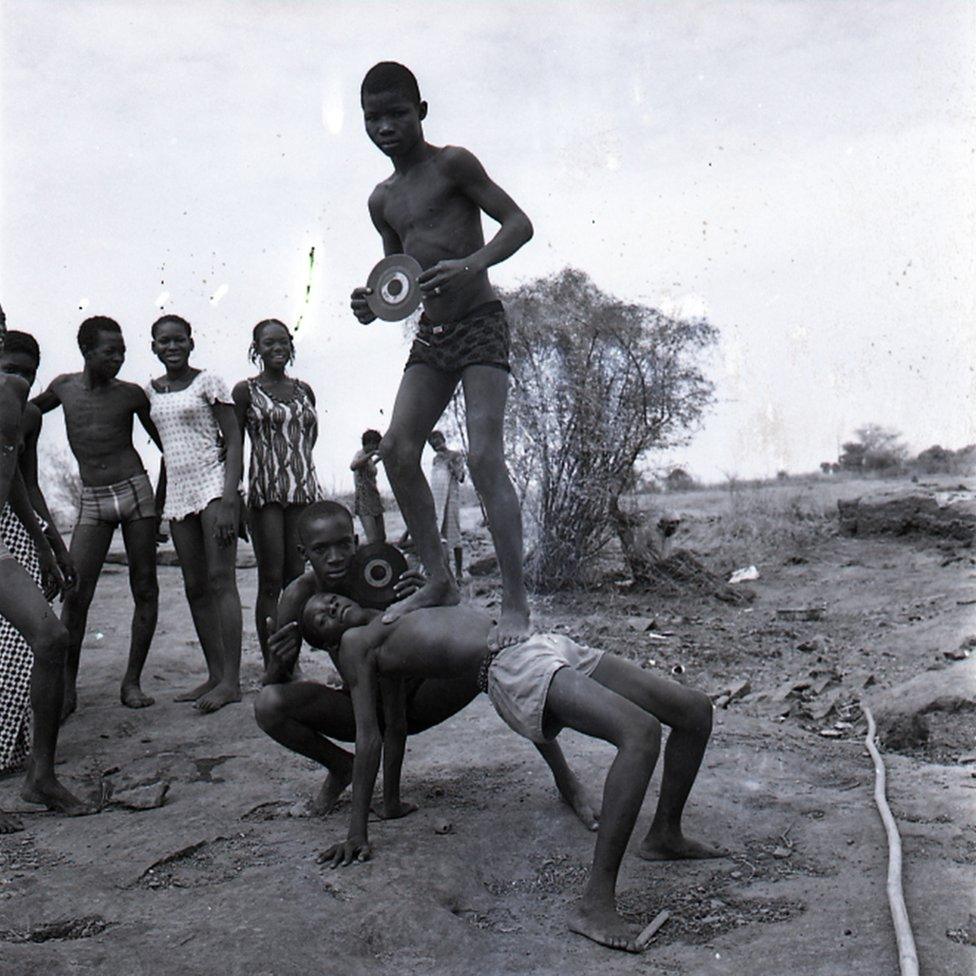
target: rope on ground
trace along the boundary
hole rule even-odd
[[[901,841],[897,826],[886,799],[886,776],[884,763],[875,743],[876,727],[874,718],[869,707],[861,702],[861,708],[868,726],[865,744],[874,763],[875,775],[874,799],[886,831],[889,851],[887,881],[887,894],[897,941],[901,976],[918,976],[919,968],[916,947],[904,899],[902,884],[902,858]]]

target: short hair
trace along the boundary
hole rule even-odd
[[[172,323],[177,324],[184,328],[188,337],[192,337],[192,328],[189,322],[180,316],[175,314],[167,314],[158,318],[151,326],[151,335],[155,340],[159,328],[164,325]]]
[[[353,517],[349,510],[342,504],[333,500],[321,500],[310,504],[306,506],[299,517],[297,527],[299,536],[303,539],[308,526],[315,520],[339,516],[348,520],[350,527],[354,527]]]
[[[375,64],[365,75],[361,87],[361,106],[366,95],[392,91],[400,93],[406,96],[417,105],[421,103],[421,98],[417,79],[410,69],[399,63],[390,61],[386,61]]]
[[[81,324],[77,334],[78,346],[83,354],[93,348],[97,343],[101,334],[108,333],[121,335],[122,331],[118,323],[114,320],[105,316],[96,316],[85,319]]]
[[[361,439],[362,444],[364,447],[369,443],[379,443],[382,439],[382,435],[378,430],[372,429],[368,429],[363,432]]]
[[[293,338],[290,330],[286,324],[280,320],[273,318],[269,318],[261,321],[255,325],[252,331],[252,340],[248,352],[249,359],[256,365],[260,357],[258,350],[258,345],[262,331],[266,328],[275,325],[283,327],[288,335],[290,353],[289,364],[293,363],[295,358],[295,347]]]
[[[3,353],[25,353],[31,356],[38,366],[40,362],[40,350],[36,339],[28,333],[14,330],[6,331],[5,342],[3,348]]]

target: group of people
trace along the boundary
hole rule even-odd
[[[508,321],[486,273],[532,238],[532,223],[468,150],[428,144],[422,130],[428,107],[409,68],[385,61],[367,72],[360,91],[367,136],[392,162],[393,172],[369,197],[369,212],[386,254],[406,253],[418,260],[424,306],[386,433],[367,430],[353,462],[357,513],[369,543],[386,539],[375,483],[378,461],[383,464],[421,564],[398,578],[393,601],[370,607],[356,602],[353,568],[359,542],[349,509],[323,497],[312,455],[318,432],[313,388],[288,374],[295,352],[290,329],[278,319],[264,319],[252,329],[249,354],[259,372],[229,389],[216,373],[191,365],[193,334],[189,321],[165,314],[151,325],[151,346],[165,371],[144,388],[117,378],[126,354],[122,331],[111,318],[89,318],[78,331],[83,370],[60,376],[28,404],[41,352],[30,335],[0,328],[0,610],[22,647],[0,650],[0,768],[28,762],[23,798],[73,816],[93,809],[59,784],[53,769],[59,722],[76,707],[75,681],[90,603],[114,530],[122,525],[135,611],[121,702],[136,709],[153,703],[139,682],[156,623],[158,600],[155,554],[160,518],[167,519],[183,573],[185,593],[208,670],[206,681],[181,696],[206,713],[240,700],[242,613],[235,572],[237,538],[249,530],[259,566],[256,626],[264,662],[263,687],[254,704],[257,723],[276,742],[323,765],[327,774],[312,807],[326,815],[351,784],[353,805],[347,837],[322,855],[334,867],[370,856],[366,817],[382,756],[384,818],[402,817],[415,808],[399,796],[406,737],[448,719],[483,691],[506,724],[538,746],[561,794],[585,826],[598,832],[590,880],[570,919],[570,929],[609,947],[637,951],[636,934],[615,910],[615,880],[661,746],[661,722],[670,726],[659,804],[638,853],[648,859],[713,857],[722,852],[683,837],[680,820],[711,731],[711,704],[706,696],[562,635],[532,633],[524,576],[521,513],[505,464],[503,426],[510,377]],[[486,516],[503,580],[498,620],[461,602],[457,487],[464,476],[464,462],[435,427],[460,383],[465,399],[468,468]],[[57,532],[37,482],[37,442],[42,414],[61,406],[84,488],[69,550]],[[555,738],[566,726],[617,746],[600,801],[593,799],[569,768]],[[305,679],[297,667],[302,641],[329,652],[342,680],[340,687]],[[131,438],[136,417],[162,454],[159,483],[153,489]],[[33,738],[9,722],[18,694],[33,706]],[[363,325],[373,321],[368,287],[352,291],[351,310]],[[432,484],[424,477],[420,457],[427,442],[436,450]],[[32,661],[30,680],[6,681],[15,661]],[[245,438],[251,443],[246,498],[241,492]],[[60,622],[46,602],[63,587],[64,605]],[[482,212],[500,225],[487,243],[482,230]],[[18,826],[0,814],[0,831]]]

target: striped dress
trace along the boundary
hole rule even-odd
[[[317,479],[312,452],[318,433],[317,414],[306,387],[297,381],[293,381],[294,396],[286,400],[273,396],[262,387],[256,378],[248,379],[250,401],[245,416],[245,425],[251,444],[249,472],[248,505],[256,509],[272,503],[283,505],[306,505],[324,497]]]
[[[0,773],[10,772],[22,767],[30,752],[32,711],[30,704],[30,688],[33,657],[30,647],[17,630],[4,618],[0,616]],[[11,553],[40,588],[41,582],[40,568],[35,548],[27,531],[8,505],[0,513],[0,536]]]

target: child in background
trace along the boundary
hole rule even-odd
[[[428,443],[435,453],[433,458],[430,484],[440,533],[445,546],[453,555],[456,581],[460,584],[462,577],[462,550],[460,524],[460,485],[465,479],[465,464],[463,454],[447,447],[446,438],[440,430],[434,430],[428,438]]]
[[[363,527],[367,543],[386,542],[383,503],[377,485],[377,471],[376,464],[381,438],[380,432],[371,428],[363,432],[361,440],[362,446],[353,457],[350,467],[354,475],[355,499],[354,510]]]

